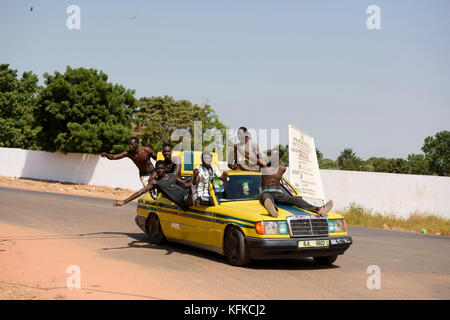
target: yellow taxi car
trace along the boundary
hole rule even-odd
[[[327,217],[321,217],[316,214],[296,207],[285,205],[277,205],[280,215],[276,218],[272,217],[261,204],[259,200],[261,189],[261,173],[255,172],[230,170],[227,183],[214,178],[210,186],[210,195],[212,199],[212,206],[193,206],[183,210],[160,193],[156,198],[148,193],[140,197],[138,201],[136,223],[149,237],[151,243],[160,244],[166,240],[185,244],[215,252],[225,256],[230,264],[236,266],[245,266],[253,259],[270,259],[300,257],[313,257],[316,262],[323,265],[329,265],[335,262],[338,256],[344,253],[352,243],[352,239],[347,233],[347,227],[343,217],[333,212],[329,213]],[[201,152],[178,152],[182,162],[182,178],[189,179],[192,175],[193,170],[200,162]],[[283,191],[292,196],[300,195],[284,178],[280,182]],[[213,162],[218,166],[217,155],[213,153]],[[158,154],[158,159],[162,159],[162,155]]]

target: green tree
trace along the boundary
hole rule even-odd
[[[282,153],[283,151],[283,155],[281,159],[282,164],[286,165],[284,166],[289,166],[289,145],[281,145],[281,144],[277,146]]]
[[[35,106],[35,98],[39,89],[38,84],[38,77],[31,72],[24,72],[19,80],[17,76],[17,70],[10,69],[8,64],[0,64],[0,147],[18,148],[27,149],[36,149],[36,134],[37,130],[33,128],[33,110]]]
[[[436,133],[434,137],[430,136],[425,138],[424,144],[421,150],[425,153],[425,157],[429,162],[429,167],[431,172],[437,174],[441,176],[450,176],[450,131],[442,131],[437,133]]]
[[[409,164],[411,168],[411,172],[412,174],[416,174],[425,175],[430,174],[429,166],[429,162],[428,161],[423,154],[410,154],[407,159]]]
[[[387,167],[387,172],[392,173],[407,174],[411,173],[411,168],[407,160],[399,158],[394,158],[396,159],[389,159]]]
[[[319,164],[319,168],[322,169],[338,169],[335,161],[331,159],[323,159]]]
[[[358,157],[356,155],[351,148],[345,148],[341,153],[337,159],[336,162],[339,169],[342,170],[360,171],[364,169],[364,164],[362,160]]]
[[[371,157],[365,162],[374,169],[373,170],[373,171],[378,172],[389,172],[388,169],[388,165],[390,160],[382,157]]]
[[[320,169],[337,169],[337,166],[335,161],[330,159],[324,159],[323,154],[316,146],[316,154],[318,162],[318,164]]]
[[[289,145],[285,145],[279,144],[274,147],[275,148],[277,148],[281,151],[279,152],[283,152],[283,155],[281,159],[281,164],[285,166],[289,166]],[[269,161],[268,157],[270,157],[272,149],[267,149],[267,150],[263,152],[263,157],[265,156],[268,158],[263,161]]]
[[[194,121],[201,121],[202,125],[202,135],[209,129],[216,129],[220,130],[227,129],[225,125],[219,121],[218,116],[210,105],[199,106],[186,100],[177,100],[167,95],[163,97],[143,97],[139,99],[137,103],[138,107],[134,113],[135,131],[138,136],[141,140],[143,145],[149,146],[156,150],[160,150],[164,142],[170,142],[172,133],[178,129],[184,129],[188,130],[191,136],[191,148],[194,149]],[[212,142],[203,140],[203,148]],[[222,137],[225,137],[225,132],[221,132]],[[223,147],[223,139],[221,142]]]
[[[316,156],[319,164],[320,166],[320,162],[321,163],[323,159],[323,155],[321,151],[320,153],[320,151],[316,146]]]
[[[35,117],[39,128],[38,141],[43,150],[53,152],[57,151],[65,153],[70,152],[97,153],[104,152],[116,152],[123,151],[126,140],[132,136],[131,123],[131,118],[136,101],[134,97],[134,91],[126,89],[120,85],[107,82],[108,77],[104,72],[93,69],[78,68],[74,69],[68,66],[64,74],[57,72],[52,75],[44,74],[46,87],[40,93],[37,99],[37,107],[35,111]]]

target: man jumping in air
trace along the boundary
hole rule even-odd
[[[129,150],[118,154],[108,154],[105,152],[101,153],[101,156],[106,158],[110,160],[116,160],[121,159],[127,157],[132,160],[139,170],[139,175],[142,183],[144,187],[149,183],[149,180],[153,179],[156,175],[155,170],[150,158],[157,159],[157,155],[155,153],[151,148],[147,147],[139,147],[139,139],[136,137],[131,137],[128,141]]]

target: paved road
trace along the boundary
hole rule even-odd
[[[186,298],[181,293],[183,286],[188,286],[196,292],[189,298],[208,297],[215,299],[406,299],[450,299],[450,238],[430,235],[356,227],[349,227],[349,234],[353,237],[354,243],[345,255],[339,257],[334,267],[319,267],[310,259],[271,261],[256,261],[246,268],[237,268],[229,266],[223,257],[214,253],[175,244],[160,246],[149,245],[146,237],[134,223],[136,203],[131,203],[119,208],[112,208],[112,200],[0,188],[0,222],[56,233],[80,245],[95,249],[95,253],[100,256],[129,262],[145,267],[149,273],[155,273],[166,282],[168,287],[180,287],[180,295],[171,296],[173,299]],[[378,266],[381,271],[381,288],[369,290],[367,286],[368,275],[367,268],[372,265]],[[0,240],[8,236],[0,234]]]

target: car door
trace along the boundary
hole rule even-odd
[[[176,239],[181,239],[181,229],[182,217],[179,213],[180,210],[176,204],[164,196],[160,192],[154,204],[154,211],[158,214],[163,232],[167,238]]]
[[[209,206],[201,205],[195,205],[190,207],[186,210],[182,211],[181,235],[183,240],[207,246],[211,246],[211,232],[213,217],[212,210],[213,212],[214,205]],[[211,187],[210,189],[210,197],[211,195]]]

